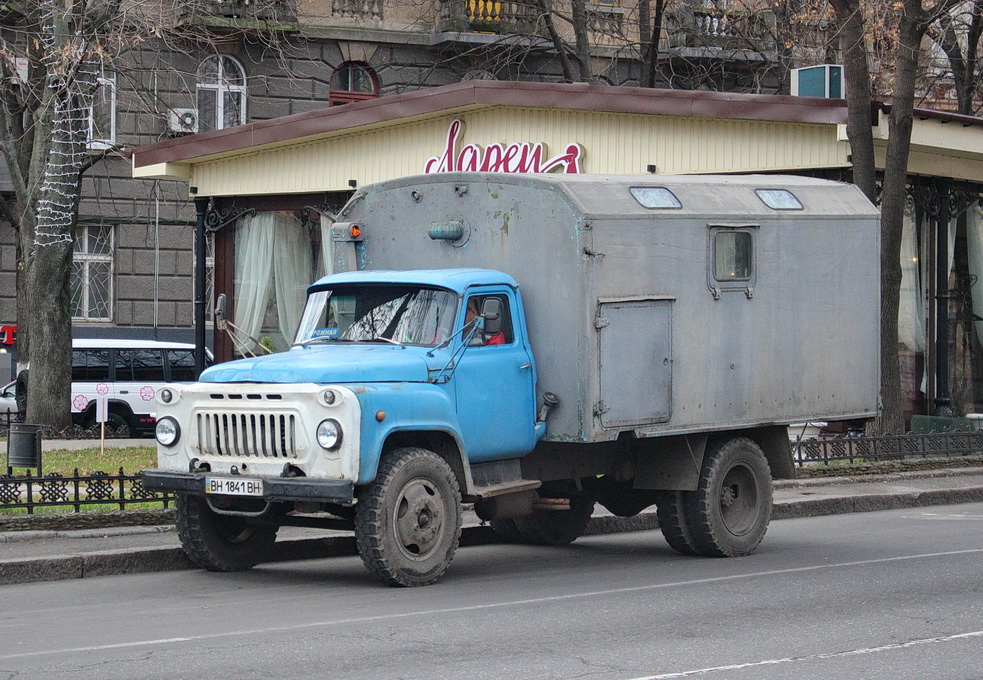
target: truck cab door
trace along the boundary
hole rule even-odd
[[[467,322],[468,307],[481,310],[484,298],[491,296],[501,300],[501,333],[490,335],[478,332],[458,359],[453,378],[459,424],[470,462],[477,462],[514,458],[531,451],[537,440],[535,425],[535,369],[525,332],[524,323],[511,290],[504,288],[485,289],[465,297],[461,318]]]

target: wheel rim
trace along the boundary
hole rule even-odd
[[[755,477],[751,469],[743,465],[736,465],[728,471],[723,480],[720,495],[720,515],[725,526],[730,533],[739,536],[749,533],[757,522],[758,514],[759,494]]]
[[[393,522],[395,537],[400,550],[408,559],[420,561],[428,558],[438,547],[441,542],[444,519],[444,509],[443,496],[435,484],[430,480],[422,478],[415,478],[405,485],[400,492],[394,505]]]

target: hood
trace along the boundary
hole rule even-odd
[[[200,382],[317,383],[414,382],[426,382],[428,378],[428,366],[424,348],[383,345],[319,345],[306,348],[294,348],[286,352],[214,365],[201,373]]]

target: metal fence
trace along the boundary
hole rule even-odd
[[[115,475],[97,471],[82,476],[77,469],[68,477],[53,471],[43,476],[25,475],[0,475],[0,512],[23,509],[29,514],[40,508],[69,508],[76,513],[94,506],[111,506],[122,511],[135,504],[158,504],[166,509],[174,502],[174,495],[145,489],[139,474],[127,475],[121,467]],[[983,454],[983,431],[912,434],[878,437],[852,437],[799,440],[790,442],[794,461],[799,466],[853,464],[934,458],[956,458]]]
[[[950,458],[971,456],[983,454],[983,431],[965,432],[913,433],[878,437],[852,437],[799,440],[791,442],[794,460],[798,466],[821,464],[844,463],[850,464],[933,458],[938,457]]]
[[[121,511],[134,504],[160,504],[166,509],[174,499],[173,495],[144,488],[139,474],[127,476],[121,467],[116,475],[98,471],[82,476],[76,467],[73,475],[67,477],[55,472],[40,476],[26,475],[20,476],[0,475],[0,513],[16,509],[25,509],[29,515],[39,508],[72,508],[74,512],[81,512],[84,506],[113,506]]]

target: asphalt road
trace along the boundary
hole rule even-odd
[[[239,575],[184,571],[5,586],[0,607],[0,678],[318,678],[341,679],[583,678],[621,680],[648,678],[770,679],[889,678],[971,679],[983,676],[983,503],[776,521],[756,554],[740,560],[688,558],[674,554],[655,531],[585,537],[568,548],[492,545],[460,549],[448,576],[435,587],[391,590],[372,581],[356,556],[269,565]]]

